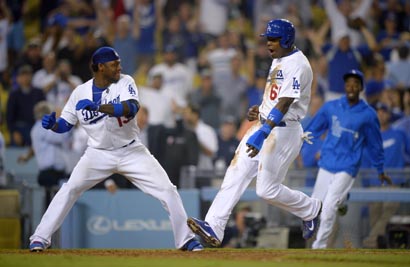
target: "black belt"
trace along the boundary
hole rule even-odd
[[[129,143],[121,147],[124,148],[134,143],[135,141],[135,139],[133,140]]]
[[[286,127],[286,122],[282,121],[280,123],[275,126],[277,127]],[[261,124],[264,124],[266,121],[266,119],[260,116],[259,117],[259,122],[260,120]]]

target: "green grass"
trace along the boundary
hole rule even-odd
[[[329,267],[337,266],[359,267],[376,266],[391,266],[410,267],[410,250],[374,250],[352,249],[326,250],[292,249],[281,250],[273,249],[208,249],[202,252],[184,252],[173,250],[109,250],[105,249],[61,250],[54,249],[41,253],[30,253],[26,250],[0,250],[0,267],[37,267],[106,267],[110,266],[131,267],[141,266],[158,267],[260,267],[268,266],[273,267],[279,266],[284,267],[296,266],[309,267]]]

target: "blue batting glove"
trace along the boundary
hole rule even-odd
[[[98,105],[90,100],[88,99],[83,99],[79,101],[78,102],[76,105],[76,110],[87,109],[85,110],[96,111],[99,109],[99,105]]]
[[[246,145],[256,148],[259,152],[261,150],[263,143],[267,136],[266,132],[262,131],[264,130],[259,129],[253,134],[249,137],[246,143]]]
[[[55,125],[56,121],[56,112],[52,112],[51,114],[47,114],[43,116],[42,121],[42,127],[46,129],[50,129]]]

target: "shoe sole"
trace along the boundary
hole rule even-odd
[[[33,247],[35,248],[31,248],[30,251],[31,252],[42,252],[44,249],[40,247]]]
[[[188,226],[194,233],[198,235],[209,245],[213,247],[219,247],[221,244],[221,242],[217,239],[215,237],[211,236],[203,230],[201,226],[196,223],[192,218],[189,218],[187,221]]]

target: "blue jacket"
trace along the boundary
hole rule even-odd
[[[355,106],[350,106],[345,96],[339,99],[327,102],[324,104],[306,128],[305,131],[311,131],[314,137],[319,138],[327,129],[328,131],[321,150],[321,157],[318,163],[319,167],[333,173],[345,171],[355,178],[360,167],[363,149],[368,149],[372,159],[372,165],[377,168],[379,174],[384,172],[384,152],[383,148],[379,122],[375,111],[365,102],[361,99]]]

